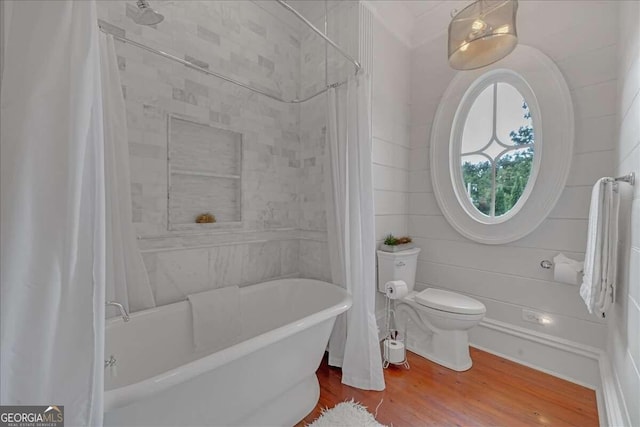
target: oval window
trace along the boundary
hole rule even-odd
[[[561,72],[552,60],[536,48],[519,44],[511,54],[499,61],[481,69],[456,73],[441,97],[431,126],[430,145],[430,181],[424,184],[431,186],[440,210],[450,225],[464,237],[485,244],[503,244],[523,238],[537,228],[547,217],[559,199],[565,186],[571,165],[574,134],[573,105],[568,87]]]
[[[537,105],[529,87],[519,75],[509,72],[487,74],[475,82],[464,96],[454,120],[452,139],[451,167],[453,184],[460,202],[471,217],[482,223],[497,223],[505,221],[515,214],[525,202],[537,176],[537,153],[540,147],[537,143],[535,130]]]

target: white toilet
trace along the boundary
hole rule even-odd
[[[474,299],[458,293],[431,288],[418,292],[414,291],[417,260],[421,248],[416,248],[393,253],[378,250],[378,290],[384,293],[386,282],[394,280],[402,280],[406,282],[409,292],[407,296],[396,301],[395,309],[397,316],[408,316],[427,337],[414,342],[407,341],[407,349],[434,362],[456,371],[465,371],[472,367],[472,362],[469,354],[468,331],[482,320],[486,312],[485,305]]]

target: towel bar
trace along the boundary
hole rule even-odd
[[[636,173],[632,172],[626,175],[614,178],[614,181],[619,182],[624,182],[628,183],[633,186],[634,184],[635,186],[635,174]]]
[[[633,186],[635,185],[635,174],[634,172],[630,172],[630,173],[626,175],[613,178],[608,177],[604,180],[607,182],[612,182],[614,183],[613,190],[614,192],[618,193],[618,182],[625,182]]]

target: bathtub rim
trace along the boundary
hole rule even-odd
[[[352,296],[343,288],[329,282],[311,279],[290,278],[274,280],[247,286],[271,285],[276,282],[293,281],[300,280],[323,286],[331,286],[341,293],[343,298],[337,303],[324,309],[275,329],[263,333],[257,336],[161,373],[132,384],[104,391],[104,412],[126,406],[142,398],[149,397],[189,380],[201,374],[215,369],[269,345],[337,316],[346,311],[352,306]],[[131,314],[131,319],[149,315],[175,303],[167,305],[144,310]],[[110,326],[123,323],[123,319],[115,318],[106,322],[105,331]]]

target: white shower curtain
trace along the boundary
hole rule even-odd
[[[96,7],[94,1],[18,1],[13,3],[7,18],[10,24],[6,45],[1,97],[0,184],[1,228],[0,251],[1,302],[0,321],[1,404],[65,405],[65,425],[102,425],[105,279],[105,204],[102,95]]]
[[[100,34],[100,50],[102,74],[102,88],[104,115],[106,194],[106,233],[107,241],[106,298],[123,304],[128,310],[135,311],[156,306],[151,289],[146,269],[136,242],[136,235],[132,221],[132,213],[131,190],[126,112],[113,38],[111,35]],[[107,315],[118,315],[115,310]]]
[[[338,317],[329,342],[329,365],[342,367],[342,383],[362,389],[381,390],[385,387],[375,314],[375,240],[372,174],[372,153],[370,105],[370,84],[368,75],[361,73],[357,76],[351,77],[346,84],[328,91],[327,145],[325,166],[328,237],[332,276],[333,282],[346,288],[352,294],[353,306],[348,312]]]

